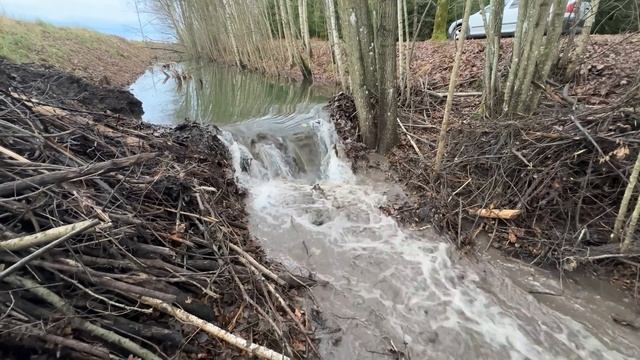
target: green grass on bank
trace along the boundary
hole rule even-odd
[[[31,22],[20,21],[0,16],[0,56],[19,63],[30,62],[47,63],[64,68],[73,58],[83,55],[75,53],[75,51],[100,51],[115,57],[126,57],[125,53],[117,50],[126,40],[116,37],[78,28],[57,27],[41,21]]]
[[[101,81],[106,77],[113,86],[124,86],[129,84],[153,62],[157,61],[159,57],[165,57],[166,53],[158,50],[163,44],[148,44],[138,41],[130,41],[120,37],[101,33],[81,28],[63,27],[55,26],[42,21],[31,22],[15,20],[0,15],[0,58],[5,58],[16,63],[28,63],[49,64],[61,70],[72,73],[93,81]]]

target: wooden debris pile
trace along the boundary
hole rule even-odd
[[[435,108],[433,117],[421,115],[438,104],[416,105],[421,99],[403,110],[401,119],[408,133],[401,137],[401,143],[388,157],[393,174],[411,193],[411,204],[391,204],[385,210],[406,223],[423,225],[430,223],[450,234],[460,246],[473,244],[482,231],[490,236],[491,245],[538,265],[546,264],[570,270],[581,264],[595,261],[613,264],[621,260],[633,265],[640,256],[640,234],[631,234],[636,240],[626,254],[620,252],[620,242],[609,242],[616,217],[640,148],[640,87],[636,79],[635,87],[631,87],[622,95],[599,106],[585,106],[568,97],[544,106],[532,117],[491,121],[472,114],[478,108],[477,99],[461,98],[458,102],[457,122],[450,129],[442,174],[432,172],[432,163],[442,115]],[[352,99],[340,94],[328,104],[338,131],[345,144],[357,143],[358,129]],[[356,159],[366,159],[366,150],[356,145],[347,146],[349,155]]]
[[[549,263],[571,270],[577,262],[599,259],[632,257],[640,253],[638,243],[625,255],[620,255],[620,243],[609,243],[613,227],[633,166],[640,150],[640,116],[621,104],[579,111],[543,113],[529,119],[493,122],[482,120],[469,120],[452,131],[443,176],[431,182],[444,226],[449,230],[462,236],[461,242],[471,242],[480,228],[490,235],[495,246],[503,248],[537,264]],[[460,220],[471,223],[470,231],[460,234]]]
[[[0,359],[67,358],[96,359],[127,358],[157,359],[216,358],[246,358],[251,353],[261,358],[277,359],[310,357],[316,353],[310,334],[311,323],[297,302],[309,284],[268,262],[247,231],[242,189],[237,187],[226,149],[217,136],[217,129],[188,124],[169,129],[155,128],[112,112],[94,111],[83,106],[80,95],[69,93],[65,101],[51,97],[57,81],[70,75],[60,73],[34,81],[25,75],[0,74],[0,135],[0,352]],[[82,94],[91,101],[92,86],[83,83]]]

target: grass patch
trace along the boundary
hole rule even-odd
[[[78,51],[100,52],[112,56],[126,57],[119,47],[128,46],[141,46],[136,43],[131,43],[119,37],[103,34],[80,28],[64,27],[58,27],[40,20],[33,22],[20,21],[0,16],[0,56],[17,63],[47,63],[65,69],[73,63]]]

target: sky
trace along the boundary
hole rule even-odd
[[[166,34],[166,30],[159,25],[157,19],[145,9],[144,0],[4,0],[0,0],[0,14],[13,18],[32,21],[40,20],[61,26],[83,27],[102,32],[117,35],[128,39],[141,40],[143,33],[146,39],[166,41],[171,38]],[[140,10],[140,23],[136,7],[136,1]],[[142,22],[142,33],[139,29]]]

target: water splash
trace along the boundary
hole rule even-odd
[[[470,358],[552,359],[561,358],[617,359],[631,358],[640,351],[637,344],[592,324],[582,324],[543,305],[508,279],[508,275],[494,267],[456,258],[451,246],[434,233],[409,231],[398,226],[395,220],[378,210],[386,201],[385,192],[390,184],[374,183],[354,176],[348,163],[340,157],[340,145],[334,128],[321,108],[317,108],[294,116],[265,118],[238,125],[221,135],[229,148],[239,181],[251,191],[248,206],[251,232],[260,238],[271,256],[277,257],[293,270],[311,271],[329,282],[328,286],[314,288],[314,293],[324,312],[340,330],[341,341],[324,341],[321,346],[324,357],[337,359],[382,358],[391,343],[414,358]]]

